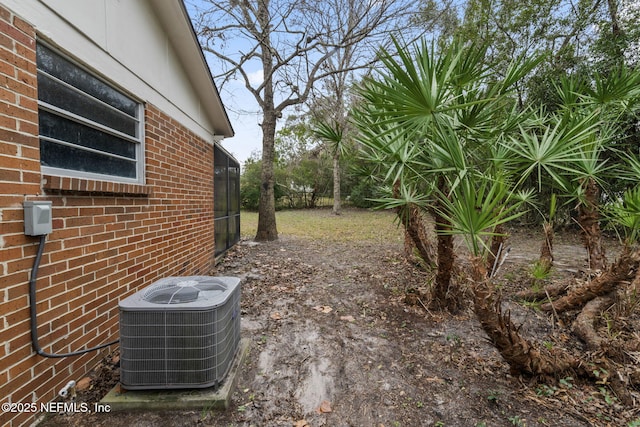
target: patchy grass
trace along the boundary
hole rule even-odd
[[[376,211],[350,208],[343,210],[342,214],[338,216],[332,215],[330,209],[297,210],[285,210],[276,212],[276,221],[279,235],[333,242],[349,242],[362,241],[384,243],[395,243],[403,241],[403,233],[394,220],[395,216],[392,212],[384,211]],[[252,239],[255,235],[257,230],[258,218],[257,212],[241,211],[241,237]]]

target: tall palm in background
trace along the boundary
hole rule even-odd
[[[331,155],[333,163],[333,196],[334,200],[332,210],[333,215],[340,215],[341,211],[341,194],[340,187],[341,183],[340,162],[341,157],[347,152],[347,143],[343,125],[336,121],[326,122],[321,120],[313,129],[313,134],[319,139],[327,145]]]

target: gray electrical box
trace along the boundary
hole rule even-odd
[[[52,202],[48,201],[24,201],[24,212],[25,234],[31,236],[36,236],[48,234],[52,232]]]

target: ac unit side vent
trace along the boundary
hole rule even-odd
[[[220,385],[230,369],[240,341],[240,279],[233,277],[187,276],[162,279],[120,302],[120,380],[123,387],[131,390],[146,389],[208,388]]]

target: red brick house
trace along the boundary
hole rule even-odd
[[[237,241],[239,229],[238,163],[216,143],[234,134],[181,0],[114,1],[110,0],[2,0],[0,10],[0,403],[12,403],[0,412],[0,426],[28,425],[37,419],[39,404],[52,401],[67,381],[79,379],[116,345],[76,356],[51,358],[35,353],[31,334],[30,281],[38,248],[44,239],[35,287],[36,335],[44,353],[63,354],[110,343],[118,338],[118,301],[164,276],[211,274],[215,267],[215,257]],[[51,201],[52,230],[43,237],[25,235],[25,201]]]

